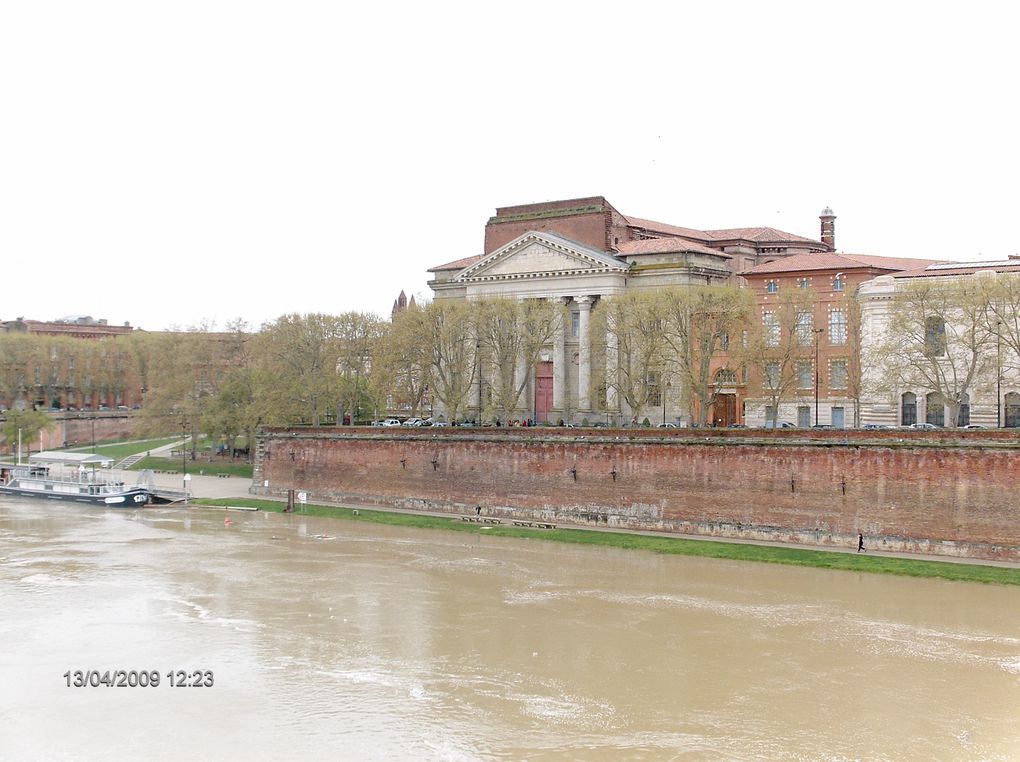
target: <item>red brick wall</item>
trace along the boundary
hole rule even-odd
[[[269,480],[268,493],[283,494],[289,487],[310,492],[310,498],[472,513],[478,504],[490,515],[538,517],[560,524],[580,523],[826,545],[856,546],[857,531],[864,532],[871,546],[894,550],[1020,560],[1020,514],[1014,493],[1020,470],[1020,442],[1012,435],[943,443],[933,438],[858,435],[821,431],[819,437],[763,435],[759,432],[686,432],[664,436],[657,432],[554,430],[403,431],[379,433],[366,429],[346,431],[272,430],[262,440],[267,453],[257,466],[256,484]]]

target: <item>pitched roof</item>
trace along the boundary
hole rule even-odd
[[[708,241],[713,239],[706,231],[677,226],[629,216],[623,216],[629,226],[639,228],[675,237],[688,238],[700,241]]]
[[[942,262],[930,263],[926,266],[895,273],[894,277],[899,278],[932,277],[974,274],[978,272],[1007,272],[1011,273],[1020,272],[1020,259],[1011,259],[979,262]]]
[[[714,241],[735,240],[746,240],[758,243],[803,242],[824,246],[821,241],[796,235],[770,227],[745,227],[739,228],[709,230],[705,231]]]
[[[492,263],[513,255],[516,249],[530,242],[538,241],[550,246],[564,248],[593,261],[603,268],[607,267],[616,270],[626,270],[628,264],[612,253],[607,253],[572,240],[554,233],[543,231],[529,231],[491,253],[479,259],[467,267],[459,277],[465,278],[478,277],[477,273],[486,269]]]
[[[461,270],[481,260],[484,255],[474,255],[441,265],[429,268],[427,269],[431,272],[453,270]]]
[[[873,269],[895,271],[911,270],[926,267],[934,263],[933,260],[824,252],[787,256],[746,270],[740,275],[753,275],[816,270]]]
[[[624,242],[618,245],[617,248],[621,256],[660,253],[687,252],[708,254],[723,258],[731,258],[731,255],[726,253],[683,238],[665,237]]]

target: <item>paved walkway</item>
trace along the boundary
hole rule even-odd
[[[791,548],[827,552],[856,554],[856,544],[847,548],[786,543],[774,543],[751,540],[662,532],[567,524],[562,524],[559,528],[612,533],[630,533],[638,535],[765,546],[780,548]],[[254,497],[250,492],[252,479],[231,476],[226,478],[203,475],[193,472],[189,490],[193,498],[221,499]],[[868,555],[882,557],[994,566],[1020,569],[1020,563],[944,556],[889,552],[869,550]],[[451,518],[457,515],[447,512],[416,510],[350,502],[339,503],[317,499],[316,503],[330,506],[345,507],[396,513]],[[155,482],[158,487],[180,490],[184,484],[181,474],[155,474]],[[180,442],[152,451],[153,456],[168,457],[170,449],[179,449]],[[189,469],[193,466],[196,472],[201,470],[201,462],[189,462]],[[261,499],[268,499],[284,502],[284,497],[257,496]],[[546,530],[535,529],[536,534]]]

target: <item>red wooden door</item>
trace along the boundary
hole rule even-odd
[[[549,420],[549,415],[553,405],[553,362],[541,362],[536,366],[535,385],[535,413],[537,422],[544,422]]]

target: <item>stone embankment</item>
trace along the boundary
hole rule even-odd
[[[252,492],[283,497],[290,488],[308,493],[308,499],[470,514],[480,505],[488,515],[523,520],[835,547],[854,547],[860,531],[874,550],[1020,562],[1020,514],[1014,494],[1020,475],[1020,438],[1011,432],[855,432],[833,431],[514,429],[318,429],[267,429],[260,441]]]

